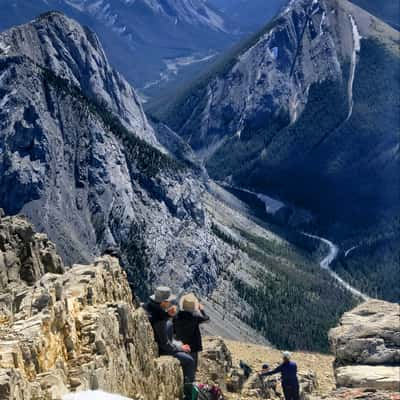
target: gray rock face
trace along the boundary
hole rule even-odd
[[[190,151],[182,150],[181,163],[166,154],[179,152],[180,139],[167,128],[163,140],[170,150],[160,150],[149,145],[153,133],[133,95],[133,91],[108,65],[103,52],[93,34],[59,13],[44,15],[30,24],[0,34],[0,205],[9,214],[24,213],[39,231],[46,232],[56,244],[59,252],[67,264],[88,262],[111,247],[119,253],[135,293],[144,300],[154,286],[161,283],[170,285],[178,294],[184,290],[194,290],[201,296],[211,296],[216,287],[222,286],[221,271],[232,265],[240,266],[247,261],[233,248],[221,240],[213,233],[211,216],[203,206],[204,183],[193,172],[182,165],[195,162]],[[256,333],[235,318],[235,338],[242,337],[240,331]],[[237,317],[248,306],[242,300],[237,308]],[[39,308],[47,304],[44,297],[38,304]],[[123,83],[123,91],[117,82]],[[121,120],[120,115],[130,117]]]
[[[0,223],[1,244],[0,249],[0,259],[14,259],[14,265],[0,264],[0,274],[9,273],[8,286],[0,286],[0,398],[4,400],[60,400],[66,393],[87,390],[101,390],[112,393],[118,393],[132,398],[177,400],[181,395],[183,380],[179,362],[168,357],[157,358],[157,350],[151,327],[145,313],[133,299],[126,275],[115,258],[107,256],[98,259],[92,265],[75,265],[64,272],[53,246],[44,235],[34,235],[32,226],[20,218],[5,218]],[[33,282],[11,276],[11,270],[17,275],[20,266],[26,265],[27,248],[32,250],[32,255],[37,257],[38,272]],[[47,253],[57,260],[57,268],[48,260]]]
[[[103,103],[111,110],[118,114],[125,126],[137,135],[153,145],[157,144],[153,131],[147,121],[135,92],[122,76],[110,67],[106,55],[95,33],[83,27],[73,20],[66,17],[59,13],[48,13],[41,16],[29,24],[13,28],[1,34],[0,43],[0,56],[18,56],[23,55],[42,67],[46,68],[81,89],[85,95]]]
[[[219,74],[209,81],[202,100],[192,114],[192,119],[200,119],[200,134],[193,135],[190,119],[179,129],[183,136],[191,138],[190,142],[196,148],[220,146],[226,135],[230,137],[244,137],[276,117],[277,113],[288,114],[292,122],[296,121],[307,103],[309,88],[313,83],[329,79],[336,80],[341,78],[340,60],[351,55],[352,47],[350,42],[341,48],[335,45],[351,29],[349,20],[342,17],[343,11],[331,13],[332,5],[330,1],[313,2],[309,0],[297,0],[291,2],[287,9],[265,28],[265,33],[247,44],[235,58],[225,74]],[[341,31],[336,31],[337,25]]]
[[[338,365],[358,364],[369,365],[381,365],[400,364],[400,305],[376,300],[372,300],[361,305],[343,316],[339,326],[330,332],[330,338],[333,349],[335,353]]]
[[[378,77],[375,91],[367,90],[364,82],[377,76],[371,68],[372,59],[381,51],[382,59],[398,68],[399,58],[398,45],[399,33],[347,1],[323,0],[294,0],[262,31],[223,60],[184,92],[177,95],[177,101],[158,112],[161,119],[188,141],[203,159],[212,177],[241,187],[256,188],[258,192],[274,192],[289,201],[305,206],[324,217],[343,218],[340,212],[326,211],[334,208],[338,202],[342,208],[361,203],[363,207],[354,207],[354,215],[341,222],[353,225],[353,219],[365,220],[365,215],[379,215],[380,209],[396,207],[398,188],[390,183],[397,173],[400,159],[395,155],[398,132],[398,122],[391,126],[390,120],[396,105],[387,97],[392,85],[382,87]],[[316,182],[316,191],[303,189],[310,182]],[[386,67],[383,61],[378,67],[382,74]],[[372,200],[365,201],[367,191]],[[388,81],[397,81],[397,77],[393,76]],[[368,136],[368,142],[359,139]],[[365,153],[365,159],[358,156]]]
[[[335,356],[337,386],[342,387],[352,387],[375,390],[400,391],[400,305],[376,300],[372,300],[362,304],[350,312],[344,314],[339,326],[330,332],[330,340]]]

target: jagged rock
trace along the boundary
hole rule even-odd
[[[56,253],[55,246],[48,239],[45,235],[35,233],[31,224],[27,222],[24,218],[3,218],[0,221],[0,291],[8,290],[12,287],[17,286],[23,283],[31,285],[46,273],[62,273],[64,269],[63,264],[60,258]]]
[[[157,400],[161,397],[166,400],[174,400],[180,397],[183,382],[181,369],[177,361],[168,357],[158,359],[152,330],[145,313],[133,299],[127,279],[116,258],[106,256],[99,258],[91,265],[75,265],[63,273],[61,260],[57,272],[40,257],[42,247],[51,252],[53,258],[59,260],[53,247],[44,235],[37,235],[23,218],[3,218],[0,225],[2,244],[0,255],[12,254],[14,262],[11,266],[18,272],[25,259],[28,248],[37,260],[37,282],[26,281],[15,273],[13,285],[0,287],[1,298],[6,298],[12,291],[8,317],[0,320],[0,399],[5,400],[60,400],[63,395],[71,391],[94,390],[100,389],[112,393],[119,393],[135,399]]]
[[[226,379],[232,368],[232,357],[228,348],[222,338],[209,338],[204,344],[204,349],[201,354],[199,366],[200,373],[199,380],[204,383],[219,385],[221,388],[226,389]]]
[[[336,357],[335,364],[336,368],[335,373],[338,387],[358,388],[374,390],[384,390],[396,392],[400,392],[400,369],[399,365],[400,357],[400,305],[377,300],[371,300],[360,305],[354,309],[344,314],[338,327],[331,330],[329,335],[333,352]]]
[[[396,364],[400,363],[400,330],[399,326],[400,316],[400,305],[377,300],[373,300],[362,304],[353,310],[345,314],[342,318],[338,327],[330,331],[330,339],[332,347],[336,357],[337,365],[360,364],[378,365],[385,364]]]

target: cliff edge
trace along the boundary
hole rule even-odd
[[[20,217],[0,218],[0,399],[5,400],[61,400],[66,393],[85,390],[102,390],[138,399],[155,400],[161,397],[166,400],[174,400],[180,398],[182,378],[178,362],[167,357],[157,358],[157,351],[150,325],[144,312],[132,297],[125,272],[121,268],[117,259],[107,256],[99,258],[91,265],[76,265],[66,269],[57,254],[54,246],[45,235],[35,233],[30,223]]]

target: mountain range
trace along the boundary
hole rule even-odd
[[[124,78],[110,66],[97,35],[59,12],[48,12],[27,24],[4,31],[0,36],[0,204],[7,214],[22,213],[32,221],[37,229],[48,234],[67,264],[81,263],[105,252],[118,253],[134,291],[143,301],[157,284],[168,284],[177,292],[194,290],[209,308],[213,322],[209,332],[236,339],[261,342],[268,339],[285,347],[327,350],[327,332],[344,312],[357,302],[357,298],[318,264],[321,253],[326,251],[319,242],[290,229],[285,229],[262,219],[262,214],[208,178],[197,156],[179,136],[161,122],[150,125],[137,95]],[[296,335],[300,328],[304,330],[304,335]]]
[[[259,3],[216,1],[72,1],[0,2],[2,28],[28,18],[34,13],[52,7],[67,12],[46,12],[29,22],[0,32],[0,207],[8,214],[24,213],[39,231],[46,232],[67,264],[87,262],[104,253],[118,254],[135,294],[144,301],[157,284],[168,284],[178,293],[194,290],[208,307],[213,321],[209,332],[237,340],[272,343],[289,349],[328,350],[327,332],[347,309],[369,296],[398,301],[399,197],[398,95],[399,79],[399,32],[352,3],[344,0],[292,0],[261,30],[222,55],[200,78],[150,102],[147,117],[139,93],[128,82],[137,82],[140,89],[164,68],[164,60],[182,56],[181,62],[192,64],[194,51],[218,53],[262,22],[253,9],[245,18],[237,18],[238,6],[250,11]],[[175,62],[170,64],[175,78],[181,84],[185,79]],[[282,7],[275,1],[265,12]]]
[[[353,277],[353,283],[393,300],[398,298],[398,290],[391,284],[398,275],[396,256],[391,250],[394,243],[399,243],[399,135],[399,32],[360,8],[347,1],[322,0],[318,1],[292,0],[286,9],[249,40],[221,59],[208,72],[178,93],[173,101],[154,106],[153,112],[187,141],[200,157],[212,177],[227,184],[263,193],[311,211],[317,219],[316,229],[345,246],[358,248],[350,257],[362,256],[357,263],[346,260],[340,269]],[[385,274],[378,273],[379,266],[364,263],[371,245],[379,247],[375,254]]]

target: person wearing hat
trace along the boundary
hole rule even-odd
[[[158,346],[160,356],[165,355],[172,356],[178,359],[182,367],[185,380],[186,383],[192,383],[195,379],[195,362],[190,354],[191,350],[190,346],[187,343],[175,341],[173,337],[173,324],[171,320],[171,316],[168,311],[176,300],[176,296],[172,295],[170,288],[161,286],[156,289],[154,294],[151,296],[149,302],[143,307],[147,312],[149,319],[153,329],[155,340]]]
[[[174,320],[174,330],[176,338],[189,345],[191,349],[191,355],[195,363],[195,370],[197,370],[198,364],[198,353],[202,351],[202,340],[200,328],[200,324],[209,321],[209,317],[205,313],[204,308],[200,303],[194,294],[186,294],[180,300],[180,310]]]
[[[297,375],[297,366],[295,362],[291,361],[291,353],[286,351],[282,353],[283,363],[270,372],[269,366],[265,364],[261,372],[259,373],[260,377],[264,377],[273,375],[281,372],[281,379],[285,400],[299,400],[300,396],[299,383]]]

